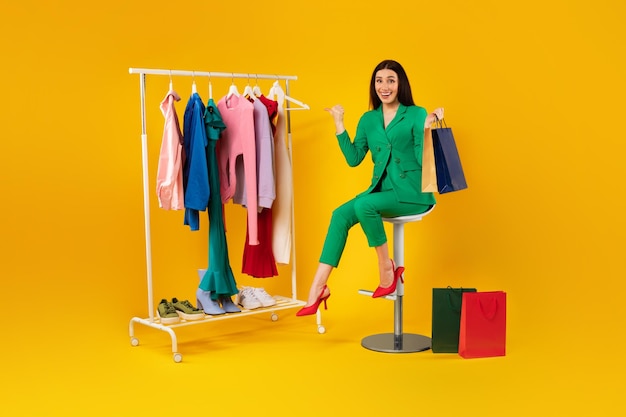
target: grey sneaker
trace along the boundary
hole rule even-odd
[[[179,316],[173,304],[169,302],[165,299],[162,299],[157,308],[157,314],[162,324],[171,324],[179,322],[180,320]]]
[[[172,303],[178,315],[182,318],[186,320],[199,320],[204,318],[204,310],[194,307],[188,300],[183,300],[181,301],[176,298],[172,298]]]
[[[268,307],[272,306],[276,304],[276,300],[265,291],[264,288],[253,288],[253,293],[256,299],[261,303],[263,307]]]
[[[237,303],[245,309],[250,310],[258,308],[262,306],[261,302],[255,297],[252,287],[243,286],[237,295]]]

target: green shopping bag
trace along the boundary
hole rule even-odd
[[[460,321],[463,293],[466,292],[476,292],[476,288],[453,288],[449,286],[446,288],[433,288],[432,309],[432,337],[431,344],[433,353],[458,353],[460,325]]]

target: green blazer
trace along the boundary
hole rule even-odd
[[[386,170],[387,176],[385,184],[390,184],[398,202],[415,203],[427,205],[435,204],[434,194],[421,192],[422,170],[422,158],[424,135],[424,124],[428,113],[424,108],[417,106],[405,106],[401,103],[394,118],[385,129],[381,104],[378,109],[366,112],[359,120],[354,141],[350,138],[349,134],[345,131],[337,136],[340,148],[349,166],[359,166],[369,150],[374,164],[371,183],[368,189],[359,195],[370,193],[379,185]]]

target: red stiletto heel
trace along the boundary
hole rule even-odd
[[[372,298],[377,298],[385,296],[395,292],[397,286],[398,278],[404,283],[402,275],[404,271],[404,267],[400,265],[397,269],[393,260],[391,260],[392,264],[392,268],[394,269],[394,278],[393,282],[390,286],[385,288],[378,286],[374,293],[373,292]]]
[[[315,303],[310,306],[301,308],[296,314],[296,316],[304,316],[316,314],[318,309],[321,302],[324,302],[324,308],[327,309],[327,300],[330,296],[330,291],[324,298],[324,292],[326,291],[327,287],[325,284],[318,298]]]

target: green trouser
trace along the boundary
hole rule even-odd
[[[387,240],[382,217],[394,217],[419,214],[428,210],[431,206],[422,204],[398,202],[393,190],[375,192],[359,196],[343,204],[333,211],[324,246],[319,261],[322,263],[337,267],[345,247],[349,231],[355,224],[360,223],[368,241],[369,247],[375,247],[385,244]]]

